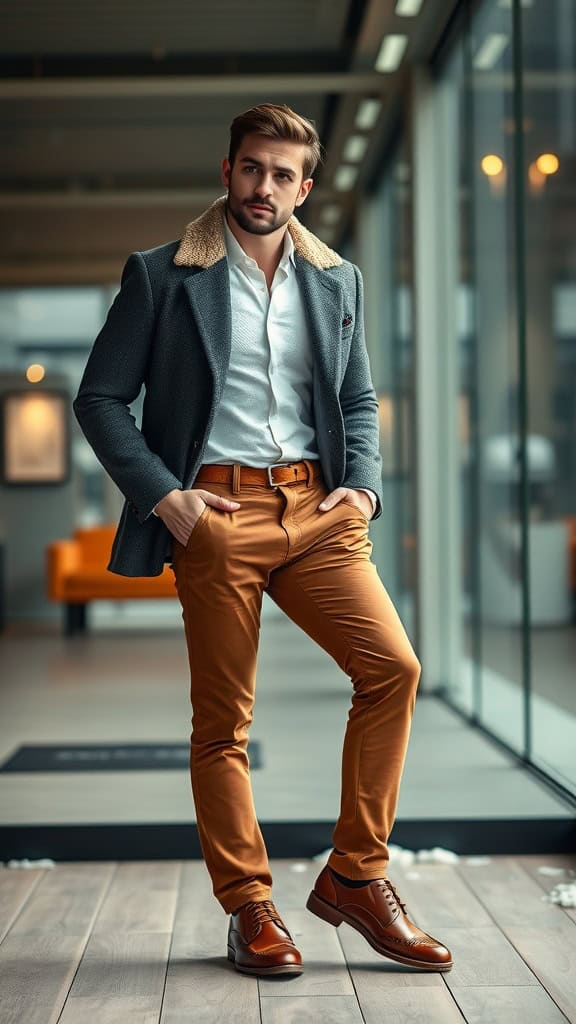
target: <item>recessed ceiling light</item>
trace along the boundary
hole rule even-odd
[[[557,172],[559,168],[559,160],[555,153],[543,153],[535,161],[537,167],[540,172],[546,175],[551,175]]]
[[[369,142],[368,137],[360,135],[352,135],[347,140],[344,146],[342,155],[344,160],[352,163],[361,161],[364,156]]]
[[[478,70],[488,70],[494,68],[496,64],[501,57],[509,42],[509,36],[504,33],[490,33],[482,43],[474,57],[473,62],[474,68]]]
[[[395,14],[401,16],[416,16],[420,11],[423,1],[424,0],[397,0],[395,11]]]
[[[374,66],[376,70],[380,72],[393,71],[397,69],[401,61],[406,49],[408,41],[408,36],[401,34],[392,34],[384,37],[381,44]]]
[[[334,188],[338,191],[347,191],[351,189],[355,183],[360,168],[347,165],[341,165],[335,173],[333,181],[334,181]]]
[[[27,380],[32,383],[36,383],[42,380],[45,376],[45,369],[43,365],[34,363],[27,366],[25,375]]]
[[[504,162],[501,157],[496,154],[486,154],[481,161],[481,167],[484,173],[489,177],[495,177],[501,174],[504,169]]]
[[[382,107],[382,103],[379,99],[371,98],[365,98],[360,103],[358,107],[354,123],[356,128],[367,130],[373,128],[380,114]]]

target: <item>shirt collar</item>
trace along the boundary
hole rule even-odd
[[[242,264],[250,266],[255,266],[255,261],[245,253],[243,249],[228,225],[225,213],[223,211],[223,220],[227,252],[229,264],[232,266]],[[287,265],[289,261],[295,266],[294,247],[294,243],[289,230],[286,230],[284,236],[283,253],[280,260],[279,266],[286,270],[288,269]]]

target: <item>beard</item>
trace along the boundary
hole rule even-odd
[[[256,197],[251,197],[246,200],[238,200],[229,190],[226,202],[227,210],[243,230],[249,233],[262,236],[272,233],[285,225],[294,211],[279,211],[268,203],[263,203]],[[260,203],[265,206],[270,213],[263,214],[250,210],[249,203]]]

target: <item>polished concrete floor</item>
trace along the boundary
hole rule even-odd
[[[10,627],[0,636],[0,757],[3,761],[22,744],[189,741],[188,665],[179,607],[176,602],[92,607],[92,629],[87,635],[65,638],[56,624]],[[251,738],[261,743],[263,765],[251,773],[258,818],[266,822],[335,820],[339,809],[340,756],[350,697],[350,682],[327,656],[270,604],[263,615],[257,695]],[[564,819],[572,813],[564,802],[439,700],[423,694],[417,700],[398,809],[398,820],[441,819]],[[194,813],[187,770],[164,771],[0,774],[0,819],[4,825],[85,823],[194,822]]]

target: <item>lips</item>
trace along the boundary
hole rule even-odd
[[[247,203],[248,207],[258,212],[261,211],[272,212],[271,208],[262,204]]]

